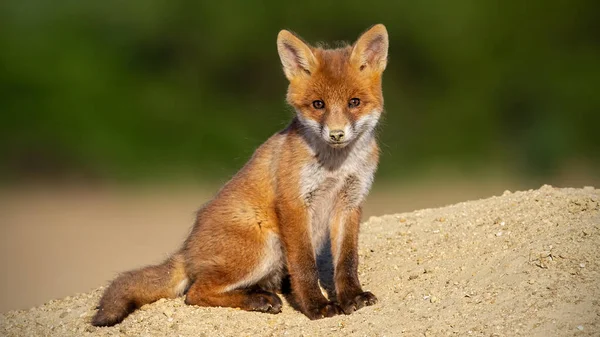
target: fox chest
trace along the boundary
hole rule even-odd
[[[333,221],[342,221],[346,212],[360,206],[367,194],[373,181],[375,167],[368,165],[360,165],[349,168],[343,167],[339,170],[331,171],[324,168],[317,163],[312,163],[304,167],[301,172],[300,195],[307,209],[310,229],[312,233],[313,246],[318,252],[328,238],[330,227]]]

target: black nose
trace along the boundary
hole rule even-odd
[[[329,133],[330,139],[336,142],[339,142],[343,140],[344,136],[344,131],[342,130],[331,130]]]

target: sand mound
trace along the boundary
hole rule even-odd
[[[186,306],[182,299],[164,300],[143,307],[128,317],[123,323],[111,328],[96,328],[88,324],[103,288],[50,302],[25,311],[13,311],[0,315],[0,336],[31,336],[36,335],[79,336],[83,335],[180,336],[265,335],[318,336],[331,334],[381,336],[415,335],[532,336],[600,335],[600,267],[597,262],[600,255],[600,190],[587,187],[583,189],[560,189],[544,186],[539,190],[511,193],[507,191],[502,196],[440,208],[372,218],[362,226],[360,249],[361,262],[360,273],[364,288],[372,291],[381,299],[377,305],[363,309],[349,316],[341,316],[313,322],[286,305],[280,315],[252,313],[226,308],[203,308]]]

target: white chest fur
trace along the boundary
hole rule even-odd
[[[345,148],[340,151],[336,149],[324,149],[327,153],[315,153],[314,160],[304,166],[301,171],[300,178],[300,194],[308,208],[310,225],[312,233],[312,243],[316,252],[320,251],[328,237],[330,225],[337,212],[342,212],[359,206],[367,195],[372,184],[377,164],[372,155],[374,138],[372,135],[365,135],[349,148]],[[343,218],[344,214],[336,214]]]

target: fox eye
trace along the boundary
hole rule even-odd
[[[313,107],[316,109],[323,109],[325,107],[325,103],[321,100],[316,100],[312,102]]]
[[[360,104],[360,99],[358,98],[354,98],[350,99],[350,100],[348,104],[350,108],[358,107]]]

